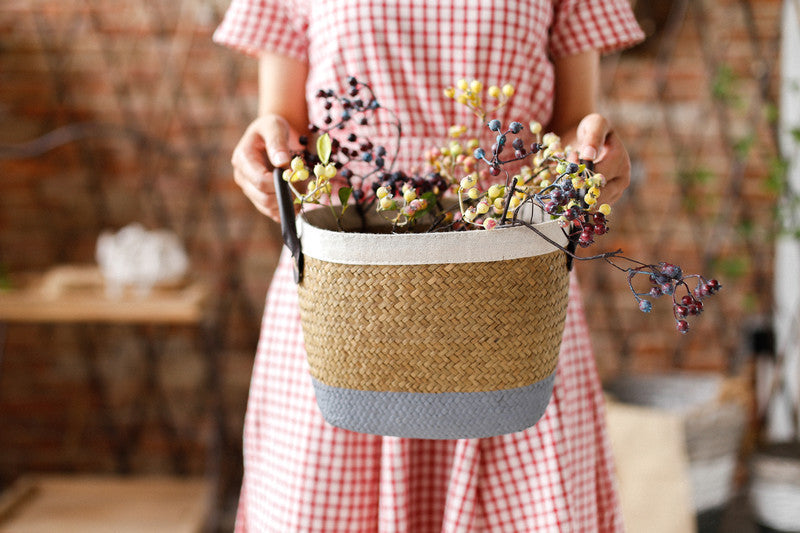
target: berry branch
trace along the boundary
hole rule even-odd
[[[567,255],[568,260],[602,260],[626,274],[628,285],[640,310],[650,313],[653,300],[671,294],[677,330],[685,334],[689,329],[687,317],[698,315],[703,311],[703,299],[719,291],[721,286],[715,279],[707,280],[698,274],[684,275],[681,267],[665,262],[648,264],[625,257],[620,250],[589,256],[577,256],[574,249],[593,245],[597,237],[607,234],[611,206],[597,203],[606,178],[589,163],[571,161],[575,156],[554,133],[543,134],[539,122],[530,122],[527,133],[521,121],[511,121],[505,129],[498,118],[486,119],[507,104],[514,93],[513,85],[491,86],[483,97],[483,83],[463,80],[443,92],[445,96],[470,109],[494,136],[494,142],[487,152],[477,138],[465,138],[468,128],[458,125],[449,127],[449,144],[428,150],[424,155],[428,166],[424,171],[410,174],[395,168],[403,129],[395,113],[382,107],[369,84],[350,77],[347,81],[347,96],[341,96],[331,89],[316,92],[326,111],[322,126],[311,125],[309,129],[317,138],[315,151],[308,150],[309,139],[301,139],[305,149],[295,155],[284,175],[301,206],[308,203],[329,205],[341,231],[341,217],[350,205],[354,205],[365,228],[367,211],[374,207],[391,225],[393,232],[418,231],[422,232],[487,230],[508,226],[524,226]],[[342,138],[348,125],[367,126],[379,112],[389,112],[396,135],[395,149],[387,166],[387,149],[352,130]],[[544,219],[557,220],[569,244],[563,247],[545,235],[534,223],[534,214]],[[648,290],[636,290],[635,282],[646,277],[649,282]],[[291,184],[305,182],[304,194]],[[627,261],[635,266],[623,267],[617,261]],[[692,289],[687,282],[697,278],[697,285]],[[526,136],[535,140],[527,144]],[[313,167],[313,179],[308,170]]]

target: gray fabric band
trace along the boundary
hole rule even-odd
[[[312,378],[318,405],[326,421],[335,426],[357,432],[397,437],[428,439],[448,439],[481,438],[516,432],[532,426],[541,418],[550,400],[555,377],[555,372],[548,377],[531,385],[514,389],[466,393],[418,393],[365,391],[339,388],[326,385]]]

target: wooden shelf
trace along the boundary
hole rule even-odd
[[[43,533],[57,531],[62,533],[131,532],[198,533],[203,530],[208,518],[212,492],[211,482],[198,478],[83,476],[35,476],[20,479],[0,497],[0,533],[10,532]]]
[[[209,292],[207,286],[200,281],[169,287],[156,287],[144,296],[129,290],[118,297],[109,296],[98,268],[93,265],[61,265],[39,275],[25,275],[26,282],[21,288],[0,292],[0,321],[11,322],[49,322],[72,323],[77,322],[163,324],[198,324],[205,318]]]

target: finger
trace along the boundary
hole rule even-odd
[[[270,163],[275,167],[286,167],[290,162],[291,157],[289,147],[290,130],[287,121],[281,116],[271,114],[258,118],[252,125],[253,129],[262,137]]]
[[[260,135],[254,130],[248,129],[234,149],[231,162],[235,173],[239,173],[239,179],[244,178],[252,183],[257,184],[263,180],[270,174],[270,170],[264,145],[263,140]]]
[[[271,173],[264,174],[259,176],[252,176],[246,175],[238,169],[234,167],[234,181],[241,187],[247,184],[264,194],[271,195],[275,195],[275,190],[274,179]]]
[[[599,204],[607,203],[608,204],[614,204],[622,195],[627,186],[622,178],[618,177],[609,180],[606,185],[602,187],[600,195],[598,199]]]
[[[278,223],[280,220],[276,196],[273,194],[264,193],[247,180],[242,180],[240,183],[237,178],[237,182],[245,195],[258,211],[266,215]]]
[[[576,144],[578,148],[580,160],[595,161],[598,157],[601,148],[604,144],[607,136],[610,131],[610,124],[602,115],[595,113],[588,115],[582,119],[577,128],[576,135]]]

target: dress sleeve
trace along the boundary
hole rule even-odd
[[[213,36],[214,42],[225,45],[251,55],[257,55],[262,51],[268,51],[291,57],[302,61],[306,61],[308,44],[307,31],[308,25],[307,20],[296,0],[233,0],[225,14],[222,22],[217,28]]]
[[[644,34],[635,19],[628,0],[557,0],[551,29],[549,49],[552,57],[572,55],[594,49],[604,53],[628,47],[643,40]]]

